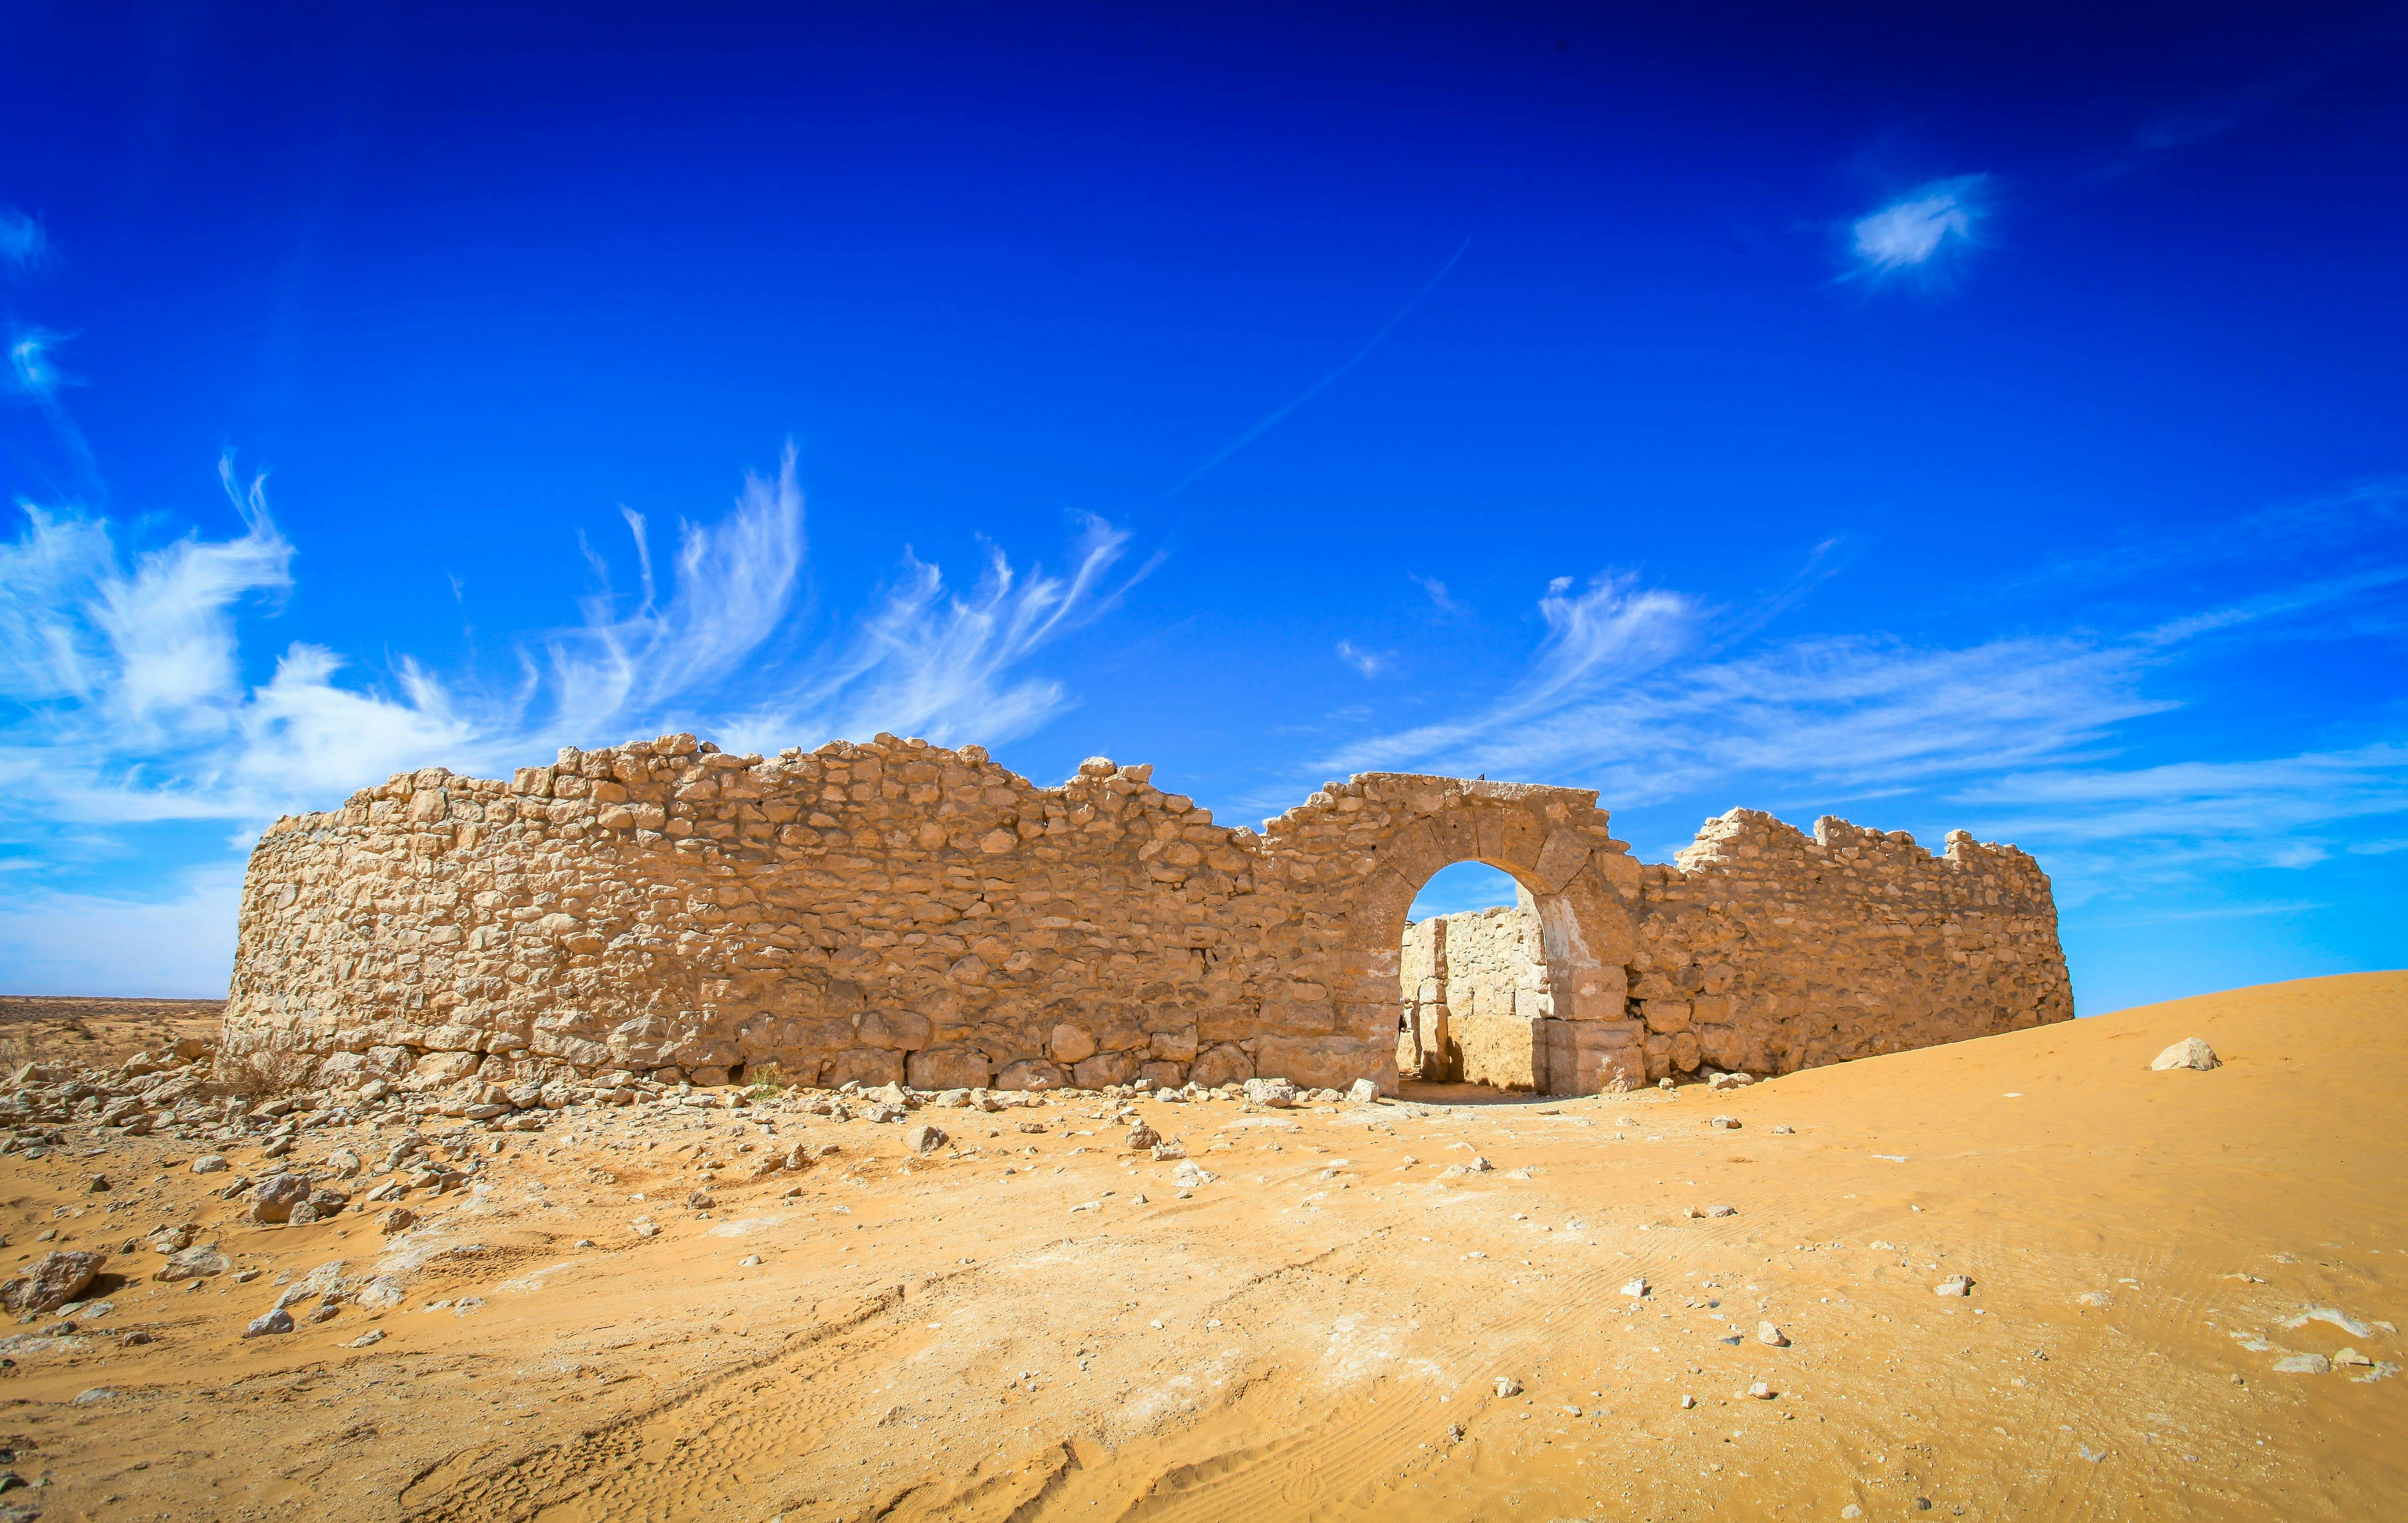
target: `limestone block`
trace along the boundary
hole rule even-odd
[[[1152,1089],[1162,1089],[1178,1088],[1187,1082],[1188,1065],[1181,1062],[1157,1060],[1144,1063],[1140,1066],[1140,1076]]]
[[[1189,1081],[1201,1088],[1212,1089],[1255,1076],[1254,1060],[1234,1042],[1217,1044],[1203,1050],[1190,1067]]]
[[[1063,1071],[1054,1063],[1040,1060],[1023,1060],[1007,1065],[996,1076],[991,1087],[1002,1090],[1030,1090],[1060,1089],[1065,1087]]]
[[[830,1088],[839,1087],[848,1082],[858,1082],[867,1088],[902,1082],[905,1077],[905,1060],[901,1051],[887,1048],[864,1046],[847,1049],[833,1055],[820,1075],[822,1085]]]
[[[1140,1072],[1140,1060],[1133,1054],[1124,1051],[1099,1053],[1078,1063],[1073,1070],[1073,1083],[1080,1089],[1097,1089],[1110,1085],[1133,1083]]]
[[[411,1088],[430,1088],[451,1083],[475,1073],[480,1062],[480,1055],[473,1051],[429,1052],[418,1060],[408,1077]]]
[[[1198,1049],[1197,1029],[1192,1025],[1174,1031],[1161,1031],[1151,1033],[1148,1045],[1148,1055],[1151,1059],[1182,1063],[1194,1060]]]
[[[870,1010],[858,1015],[853,1022],[856,1038],[860,1046],[908,1051],[929,1046],[931,1033],[930,1023],[924,1016],[911,1010]]]
[[[1684,1031],[1674,1035],[1671,1040],[1670,1057],[1672,1067],[1683,1073],[1694,1072],[1701,1060],[1701,1051],[1696,1032]]]
[[[1477,1014],[1449,1018],[1449,1035],[1460,1057],[1462,1080],[1509,1089],[1532,1090],[1540,1085],[1540,1056],[1538,1022],[1507,1016]]]
[[[1375,1045],[1357,1038],[1334,1036],[1304,1038],[1266,1036],[1258,1043],[1254,1060],[1256,1073],[1265,1077],[1285,1078],[1303,1088],[1346,1088],[1356,1078],[1376,1075],[1394,1062],[1392,1053],[1384,1065]]]
[[[971,1089],[988,1088],[991,1068],[984,1054],[968,1047],[944,1046],[911,1052],[907,1063],[908,1081],[912,1089],[924,1090]]]
[[[1082,1026],[1064,1022],[1054,1026],[1048,1043],[1048,1051],[1056,1063],[1074,1064],[1090,1057],[1098,1049],[1095,1035]]]
[[[1563,1095],[1586,1095],[1641,1087],[1646,1080],[1646,1057],[1639,1037],[1640,1026],[1634,1022],[1581,1022],[1550,1020],[1540,1023],[1539,1045],[1544,1055],[1545,1093]]]
[[[1675,999],[1651,998],[1641,1001],[1641,1015],[1647,1028],[1656,1032],[1669,1034],[1689,1030],[1694,1009],[1690,1002]]]

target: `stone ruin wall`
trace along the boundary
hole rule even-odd
[[[1630,1016],[1642,1026],[1647,1077],[1653,1080],[1706,1067],[1765,1075],[2072,1018],[2071,999],[2048,880],[2029,856],[1954,832],[1938,858],[1903,832],[1879,833],[1825,816],[1810,836],[1764,813],[1741,809],[1709,821],[1671,865],[1644,865],[1633,915],[1640,946],[1627,968]],[[1551,998],[1538,912],[1525,890],[1517,905],[1433,918],[1407,929],[1399,1065],[1419,1057],[1423,1077],[1532,1088],[1531,1022],[1548,1013]]]
[[[2071,1016],[2046,879],[2026,854],[1954,836],[1946,858],[1827,819],[1815,839],[1744,810],[1713,822],[1675,867],[1642,866],[1611,833],[1593,791],[1383,773],[1331,784],[1260,830],[1218,825],[1190,800],[1154,788],[1150,768],[1092,760],[1062,786],[1039,789],[984,755],[895,738],[738,757],[681,735],[580,753],[496,782],[427,769],[357,793],[337,811],[281,818],[259,842],[247,877],[222,1058],[293,1084],[523,1082],[617,1074],[710,1083],[772,1075],[800,1085],[905,1082],[917,1089],[1218,1085],[1256,1075],[1337,1089],[1358,1077],[1396,1084],[1412,897],[1432,873],[1456,860],[1489,861],[1522,883],[1526,906],[1496,918],[1494,961],[1514,992],[1497,1012],[1484,1077],[1567,1094],[1637,1084],[1704,1060],[1765,1073]],[[1474,979],[1465,1033],[1485,1019]]]

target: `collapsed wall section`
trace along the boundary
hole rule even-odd
[[[1709,822],[1673,864],[1646,866],[1635,915],[1641,947],[1631,965],[1630,1002],[1649,1032],[1644,1041],[1651,1077],[1710,1065],[1765,1075],[2072,1018],[2073,1007],[2050,883],[2030,855],[1952,831],[1941,857],[1916,845],[1907,833],[1864,830],[1827,815],[1810,836],[1762,812],[1738,809]]]

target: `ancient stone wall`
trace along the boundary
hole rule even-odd
[[[775,1072],[799,1084],[905,1081],[916,1088],[1219,1084],[1257,1075],[1335,1088],[1360,1076],[1395,1084],[1402,944],[1412,894],[1440,866],[1473,859],[1512,873],[1530,899],[1519,942],[1539,947],[1545,968],[1526,1020],[1529,1084],[1558,1093],[1645,1079],[1656,1029],[1686,992],[1692,1040],[1719,1025],[1757,1037],[1755,1018],[1701,1006],[1681,981],[1725,930],[1755,931],[1760,895],[1739,882],[1694,904],[1611,835],[1593,791],[1383,773],[1332,784],[1260,830],[1226,827],[1137,767],[1093,760],[1058,788],[1037,788],[970,746],[957,751],[889,736],[767,757],[728,755],[679,735],[562,757],[501,783],[427,769],[357,793],[340,810],[282,818],[259,842],[246,883],[222,1060],[322,1086],[377,1076],[418,1087],[622,1073],[710,1082]],[[2026,963],[2060,969],[2044,877],[2012,848],[1979,848],[2039,896],[1996,928]],[[1914,995],[1907,1031],[2009,1023],[2031,1012],[1952,985],[1944,1000]],[[1841,957],[1875,973],[1885,1000],[1928,969],[1946,935],[1928,918],[1879,949],[1912,956],[1915,975],[1883,974],[1877,952]],[[1810,1047],[1762,1038],[1761,1053],[1777,1063]],[[1641,940],[1642,911],[1681,932]],[[1832,893],[1884,891],[1881,881],[1846,879]]]

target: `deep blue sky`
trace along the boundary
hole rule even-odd
[[[1729,805],[2021,842],[2055,874],[2085,1011],[2258,980],[2408,962],[2408,717],[2401,588],[2408,573],[2408,38],[2397,7],[2026,8],[1967,21],[1922,7],[1594,7],[794,8],[615,20],[588,7],[0,9],[0,304],[13,361],[0,473],[20,505],[0,550],[0,989],[215,992],[244,848],[263,819],[427,762],[481,772],[678,726],[759,747],[886,729],[979,742],[1041,782],[1094,753],[1145,761],[1232,821],[1271,813],[1347,769],[1455,769],[1592,786],[1652,860]],[[643,516],[656,593],[648,611],[625,508]],[[1424,907],[1481,904],[1495,886],[1449,878]],[[217,480],[225,456],[238,492],[267,473],[248,523]]]

